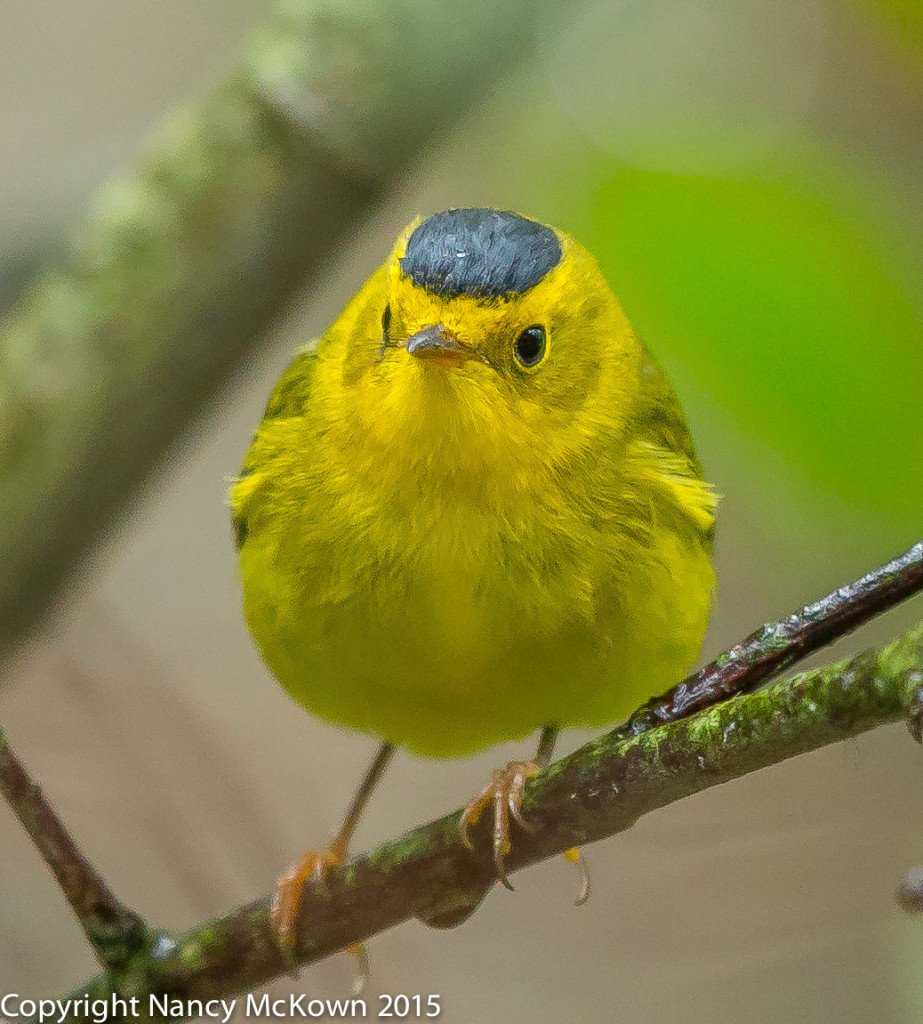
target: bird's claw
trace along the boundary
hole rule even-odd
[[[470,826],[478,821],[486,808],[492,805],[494,812],[493,845],[493,858],[498,880],[510,891],[515,890],[505,871],[505,857],[511,849],[510,832],[510,818],[516,821],[519,826],[531,832],[531,826],[523,817],[521,808],[524,788],[528,779],[540,771],[540,766],[532,761],[512,761],[503,769],[495,769],[487,786],[465,806],[459,824],[461,838],[466,847],[473,849],[469,833]]]
[[[330,869],[344,862],[346,851],[344,845],[336,840],[327,847],[320,850],[309,851],[283,875],[278,879],[270,914],[270,924],[275,942],[290,974],[297,978],[299,970],[295,954],[297,916],[304,888],[310,883],[326,894],[326,876]],[[365,944],[357,942],[347,946],[344,951],[357,957],[357,967],[351,988],[354,997],[359,997],[367,985],[370,975],[370,963]]]
[[[291,972],[297,972],[295,949],[298,912],[305,887],[310,882],[325,892],[326,876],[329,870],[343,862],[346,852],[335,842],[323,849],[309,851],[283,875],[278,878],[270,913],[270,926],[277,946]]]
[[[355,942],[345,947],[344,951],[356,957],[357,961],[356,973],[351,986],[352,996],[357,998],[363,994],[370,977],[370,962],[367,950],[363,943]]]
[[[535,761],[512,761],[504,769],[497,769],[492,772],[490,780],[484,790],[467,803],[460,818],[459,829],[463,843],[469,849],[474,850],[469,833],[470,827],[478,821],[487,807],[492,805],[494,810],[493,857],[497,878],[506,889],[514,891],[505,869],[505,857],[511,851],[510,818],[526,831],[533,831],[533,827],[522,815],[522,800],[526,782],[542,769]],[[579,848],[575,847],[564,852],[565,858],[577,866],[580,883],[575,905],[580,906],[588,901],[590,887],[589,876]]]
[[[577,897],[574,905],[579,907],[585,904],[588,900],[590,893],[590,881],[588,872],[579,847],[572,847],[564,852],[563,856],[570,862],[576,865],[579,874],[580,884]]]

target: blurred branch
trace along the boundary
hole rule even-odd
[[[450,129],[459,117],[529,47],[531,20],[559,6],[562,0],[428,0],[285,0],[255,39],[238,71],[198,108],[176,115],[161,128],[145,165],[133,176],[108,184],[62,266],[45,273],[12,311],[0,332],[0,653],[7,653],[50,604],[62,581],[180,429],[272,320],[295,289],[325,271],[330,253],[437,134]]]
[[[623,832],[646,813],[756,770],[890,722],[915,717],[923,696],[923,623],[885,647],[783,680],[754,693],[743,693],[691,715],[633,735],[619,728],[546,769],[528,785],[524,812],[533,830],[518,832],[506,865],[516,871],[568,849]],[[329,872],[325,892],[306,891],[302,901],[297,961],[306,965],[414,916],[427,920],[461,920],[493,884],[493,865],[486,827],[476,838],[479,856],[460,842],[458,811]],[[225,998],[252,988],[288,971],[269,928],[268,896],[228,915],[179,935],[149,931],[145,947],[123,968],[95,978],[71,996],[144,998],[153,993],[185,1000]],[[74,1011],[62,1020],[86,1020],[86,1015]]]
[[[908,870],[904,879],[898,887],[895,894],[897,904],[910,914],[918,914],[923,913],[923,867],[917,866]]]
[[[142,920],[119,901],[80,851],[37,785],[29,777],[0,729],[0,790],[53,873],[64,895],[81,924],[101,966],[111,970],[124,965],[143,943],[146,928]]]

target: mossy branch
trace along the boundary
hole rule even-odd
[[[814,641],[828,642],[862,620],[858,608],[868,617],[922,587],[923,543],[848,587],[749,637],[664,698],[651,702],[627,723],[545,770],[527,786],[524,811],[533,831],[518,831],[506,864],[513,872],[571,848],[611,836],[630,827],[643,814],[758,769],[894,721],[905,719],[917,740],[923,707],[923,623],[884,647],[747,692],[751,679],[763,679],[767,661],[803,657]],[[475,854],[460,842],[458,810],[329,872],[325,893],[306,891],[301,906],[296,961],[307,965],[414,916],[434,924],[457,923],[470,914],[495,882],[486,827],[475,834]],[[269,929],[269,896],[221,918],[177,935],[145,928],[140,940],[133,926],[131,944],[122,944],[119,958],[69,998],[146,998],[153,993],[185,1000],[226,998],[262,984],[288,970]],[[681,718],[675,697],[694,681],[699,711]],[[745,656],[749,667],[729,682],[724,667]],[[651,724],[650,709],[659,709],[662,725]],[[66,1020],[85,1021],[88,1014],[73,1012]],[[731,684],[741,692],[723,701]]]
[[[62,580],[184,424],[277,315],[293,291],[325,272],[330,254],[441,129],[446,130],[531,44],[530,24],[558,6],[559,0],[335,0],[285,0],[252,42],[238,70],[198,107],[171,116],[150,143],[150,153],[140,171],[103,187],[86,224],[57,269],[48,270],[23,297],[0,330],[0,657],[5,656],[59,591]]]

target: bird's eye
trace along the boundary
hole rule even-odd
[[[386,305],[382,314],[381,322],[383,335],[387,338],[387,337],[391,322],[391,313],[390,304]]]
[[[513,347],[514,355],[518,363],[525,368],[532,368],[538,365],[544,357],[546,349],[546,338],[544,328],[538,325],[534,325],[523,330],[516,340]]]

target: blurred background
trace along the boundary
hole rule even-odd
[[[532,54],[427,153],[329,263],[325,281],[298,302],[171,451],[80,574],[66,601],[0,680],[0,720],[14,745],[114,890],[154,923],[180,930],[268,891],[278,872],[306,847],[323,842],[339,821],[375,744],[310,719],[272,682],[242,622],[225,496],[272,384],[297,345],[323,331],[412,216],[460,204],[516,208],[574,233],[596,253],[631,319],[673,376],[708,472],[722,494],[717,553],[720,592],[703,654],[710,657],[761,622],[790,612],[919,540],[923,505],[923,10],[917,0],[612,0],[578,4],[537,28]],[[563,860],[518,875],[516,895],[497,891],[463,928],[437,934],[414,922],[373,939],[371,992],[440,993],[446,1022],[631,1020],[637,1022],[889,1023],[923,1019],[923,924],[897,910],[891,894],[909,866],[923,861],[923,754],[896,725],[711,791],[646,817],[629,833],[586,850],[595,892],[585,909],[571,909],[575,879]],[[56,247],[102,180],[133,163],[163,112],[201,97],[230,72],[270,5],[264,0],[34,0],[2,6],[0,41],[0,299],[11,301],[21,280]],[[95,963],[50,876],[11,814],[0,807],[0,993],[57,997],[95,973]],[[398,757],[364,819],[355,847],[360,850],[463,803],[495,765],[526,752],[516,745],[456,763]],[[339,956],[272,990],[345,995],[353,964]],[[836,655],[885,640],[923,617],[919,599],[837,645]],[[571,732],[561,753],[587,739]]]

